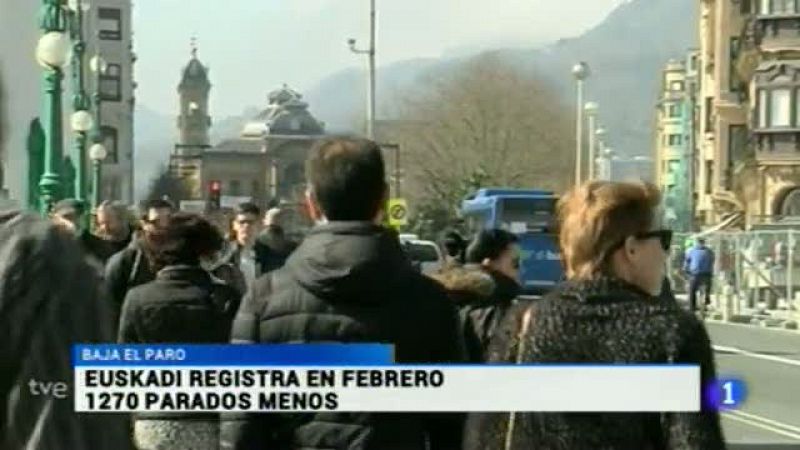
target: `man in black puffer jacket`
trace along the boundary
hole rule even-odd
[[[234,323],[232,338],[236,343],[309,343],[313,342],[390,343],[395,345],[395,358],[398,363],[462,362],[464,355],[457,315],[444,290],[436,282],[413,271],[403,253],[396,234],[379,226],[386,194],[384,166],[380,148],[374,142],[346,139],[331,139],[319,143],[308,158],[306,170],[310,185],[307,201],[312,217],[322,224],[312,230],[284,267],[259,279],[245,298]],[[460,449],[462,422],[460,415],[427,414],[317,413],[300,415],[280,414],[228,416],[223,419],[221,449],[280,450],[389,450]]]

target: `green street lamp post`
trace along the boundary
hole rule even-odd
[[[68,62],[69,38],[65,33],[66,25],[64,10],[62,0],[43,0],[41,27],[44,33],[38,43],[36,51],[36,59],[44,69],[44,84],[45,100],[43,118],[45,134],[45,146],[44,171],[39,183],[40,199],[39,203],[41,214],[48,214],[52,205],[62,197],[62,190],[60,174],[63,164],[62,94],[63,66]]]
[[[97,54],[90,59],[90,69],[95,75],[95,91],[93,96],[95,112],[94,115],[94,123],[93,142],[98,143],[103,142],[104,139],[102,127],[102,102],[101,81],[102,75],[107,71],[107,63],[98,52]]]
[[[84,14],[89,8],[88,0],[69,0],[68,5],[71,15],[71,36],[73,43],[73,59],[72,63],[74,92],[73,99],[73,108],[74,112],[71,118],[71,127],[74,133],[74,141],[73,160],[75,164],[76,178],[73,192],[68,193],[78,200],[86,201],[87,177],[86,158],[87,132],[92,129],[93,123],[91,115],[88,111],[91,105],[85,91],[84,68],[84,61],[86,46],[83,34],[83,26]]]
[[[104,145],[98,142],[92,145],[89,150],[89,158],[91,159],[93,167],[92,186],[92,206],[94,211],[98,207],[101,201],[101,169],[103,160],[107,157],[107,151]]]

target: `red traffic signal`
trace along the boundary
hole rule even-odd
[[[210,190],[213,192],[219,192],[221,189],[221,184],[220,182],[215,180],[216,181],[211,181],[210,186]]]

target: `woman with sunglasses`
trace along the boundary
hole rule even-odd
[[[661,228],[659,206],[661,197],[657,188],[651,184],[596,181],[587,183],[563,197],[559,204],[559,239],[567,280],[554,291],[517,314],[510,313],[490,344],[489,356],[490,362],[619,364],[628,363],[679,363],[700,365],[702,386],[708,387],[715,378],[714,361],[708,335],[702,323],[676,303],[659,300],[665,273],[665,263],[673,232]],[[515,415],[513,432],[509,432],[509,414],[475,414],[469,418],[465,448],[471,450],[512,449],[694,449],[712,450],[725,448],[718,413],[703,400],[703,410],[698,413],[528,413]]]

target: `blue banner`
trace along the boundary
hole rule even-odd
[[[74,344],[72,350],[73,367],[82,366],[330,366],[355,366],[392,364],[394,360],[393,346],[381,344],[294,344],[244,345],[148,344]]]

